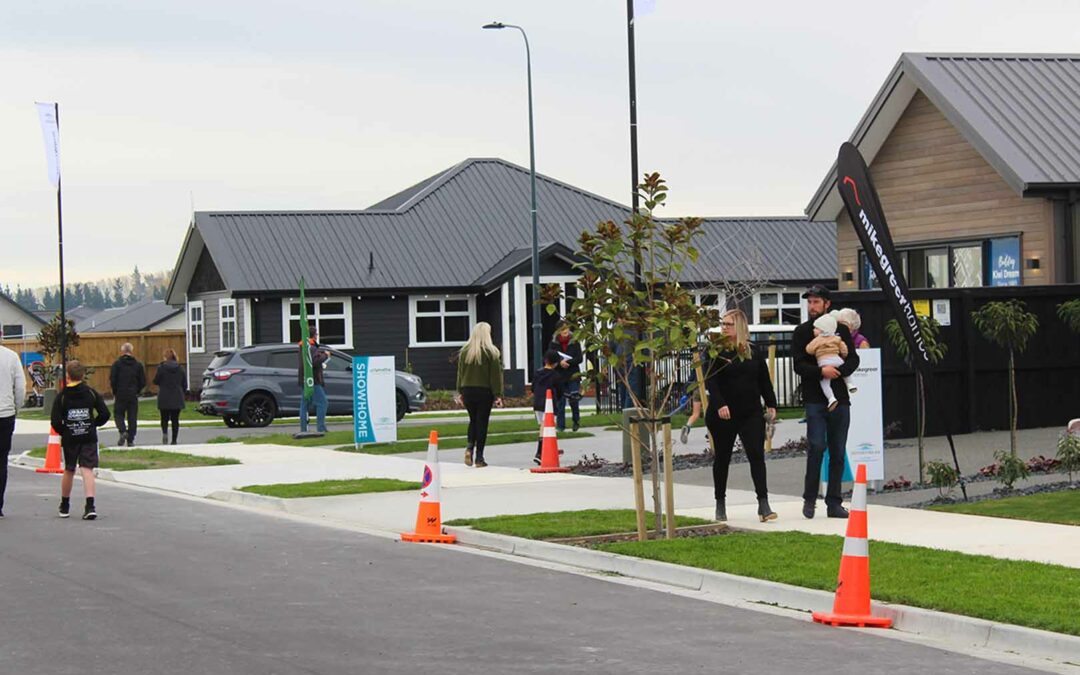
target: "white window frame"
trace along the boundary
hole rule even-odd
[[[188,347],[189,353],[205,353],[205,310],[204,301],[189,301],[187,311]],[[199,309],[199,319],[195,320],[192,315],[194,309]],[[195,339],[196,335],[199,339],[197,343]],[[196,334],[196,327],[198,330]]]
[[[219,299],[219,341],[220,349],[225,350],[236,350],[239,346],[240,341],[239,336],[239,325],[237,313],[237,302],[233,299]],[[232,323],[233,345],[226,345],[224,340],[225,332],[225,324]],[[231,308],[232,312],[231,318],[226,319],[225,314],[226,308]]]
[[[322,319],[345,319],[345,344],[335,344],[325,343],[332,348],[351,350],[353,346],[352,303],[352,296],[339,296],[337,297],[305,297],[305,302],[315,304],[315,312],[308,316],[308,323],[314,323],[321,338],[322,332],[320,323]],[[290,321],[294,319],[299,320],[299,314],[291,315],[291,303],[299,303],[299,297],[282,299],[282,315],[283,341],[288,342],[290,335]],[[321,309],[322,303],[342,303],[344,308],[344,314],[337,314],[323,315]]]
[[[438,317],[442,320],[449,316],[468,316],[468,331],[470,335],[476,323],[476,299],[474,295],[409,295],[409,348],[447,347],[462,346],[468,341],[445,341],[445,322],[441,323],[443,340],[439,342],[417,342],[416,320],[421,317]],[[446,300],[468,300],[468,309],[464,312],[446,312],[445,307]],[[440,301],[440,309],[438,313],[417,311],[417,303],[425,301]]]
[[[708,307],[716,309],[722,312],[727,309],[727,301],[726,292],[722,290],[711,290],[704,289],[692,291],[695,306]],[[707,306],[702,304],[702,298],[707,295],[715,295],[717,298],[717,305]]]
[[[770,309],[775,307],[782,317],[782,309],[799,309],[800,323],[807,321],[807,314],[806,303],[801,297],[803,290],[784,287],[771,287],[761,289],[753,294],[753,321],[750,327],[751,331],[759,332],[764,330],[771,331],[777,331],[794,330],[795,325],[776,323],[765,324],[761,322],[761,295],[767,293],[776,293],[778,297],[778,305],[769,305]],[[799,298],[798,304],[783,302],[783,293],[796,293]]]

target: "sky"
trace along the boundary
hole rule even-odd
[[[469,157],[497,157],[529,166],[524,44],[518,32],[480,30],[492,19],[524,27],[532,52],[537,171],[627,205],[630,191],[626,6],[621,0],[323,0],[305,3],[274,0],[51,0],[0,6],[0,283],[34,287],[58,282],[56,193],[47,180],[44,149],[34,101],[59,102],[66,280],[73,282],[173,267],[194,210],[361,209]],[[635,20],[640,171],[660,171],[672,188],[664,215],[737,216],[799,215],[902,52],[1080,53],[1080,3],[1070,0],[910,0],[900,3],[854,1],[742,3],[717,0],[656,0],[654,12]]]

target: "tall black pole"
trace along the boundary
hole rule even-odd
[[[66,326],[65,295],[62,216],[62,182],[58,165],[57,170],[57,207],[59,274],[60,290],[60,333],[61,381],[66,383],[66,364],[67,360],[66,349],[67,345]],[[59,144],[59,112],[58,103],[54,103],[54,110],[57,128],[57,144]]]
[[[531,203],[532,247],[532,276],[533,280],[531,297],[532,307],[532,336],[534,344],[534,372],[541,368],[544,349],[543,345],[542,326],[539,295],[540,291],[537,210],[533,108],[531,74],[531,58],[528,40],[524,29],[517,27],[523,36],[525,42],[527,61],[528,106],[530,162]]]
[[[635,49],[633,0],[627,0],[628,53],[629,75],[630,150],[631,158],[631,198],[632,214],[637,215],[639,207],[638,178],[637,112],[636,105],[636,80]],[[644,370],[642,366],[634,366],[635,393],[640,401],[644,400],[645,393]],[[636,290],[641,290],[642,285],[639,248],[635,243],[633,254],[634,258],[634,285]]]

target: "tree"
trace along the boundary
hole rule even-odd
[[[675,381],[661,381],[656,363],[665,358],[699,348],[701,338],[710,336],[710,316],[695,303],[693,293],[678,282],[685,265],[699,257],[692,240],[700,233],[701,219],[686,217],[675,222],[659,222],[653,212],[665,202],[669,189],[658,173],[648,174],[638,187],[644,207],[620,225],[612,221],[600,222],[593,231],[585,230],[578,241],[583,262],[575,266],[582,271],[577,283],[580,296],[575,299],[566,318],[571,325],[573,339],[584,346],[586,353],[596,354],[602,366],[587,373],[585,379],[603,385],[610,367],[648,424],[652,440],[651,449],[654,506],[659,530],[658,425],[674,395],[681,393]],[[638,453],[634,453],[635,471],[635,501],[637,505],[639,538],[644,538],[644,511]],[[647,386],[643,397],[631,385],[631,373],[635,367],[644,367]],[[541,300],[553,314],[561,287],[547,287]],[[719,342],[710,341],[708,350],[713,362],[719,351]],[[632,274],[636,265],[640,270],[640,282],[636,284]],[[673,535],[669,513],[669,537]]]
[[[46,358],[46,362],[53,365],[58,364],[61,350],[61,339],[60,316],[56,313],[50,322],[41,327],[38,334],[39,349]],[[67,356],[71,359],[71,349],[79,345],[79,336],[75,331],[73,319],[66,319],[66,338]],[[50,386],[54,385],[53,368],[46,371]]]
[[[1057,312],[1058,316],[1073,332],[1080,332],[1080,297],[1057,305]]]
[[[45,310],[54,311],[59,309],[59,300],[50,288],[46,288],[43,294],[42,307]]]
[[[1015,459],[1017,452],[1016,432],[1018,412],[1017,396],[1015,380],[1015,352],[1023,353],[1026,349],[1028,340],[1035,334],[1038,328],[1038,317],[1027,311],[1024,301],[1013,299],[1006,301],[996,301],[988,302],[972,314],[973,323],[988,341],[1008,350],[1009,359],[1008,364],[1010,415],[1010,454]]]
[[[125,299],[122,280],[118,278],[114,280],[112,287],[112,295],[110,299],[113,307],[119,307],[125,305]]]
[[[919,475],[920,484],[925,483],[924,448],[926,409],[925,385],[921,373],[916,368],[916,404],[917,418],[916,422]],[[930,362],[936,365],[947,353],[947,345],[939,341],[940,325],[933,317],[917,315],[917,319]],[[886,325],[886,337],[893,346],[899,356],[912,366],[910,350],[906,337],[896,319],[892,319]]]

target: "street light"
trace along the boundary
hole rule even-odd
[[[531,195],[532,249],[532,328],[534,348],[533,371],[541,369],[543,352],[542,339],[542,328],[539,301],[539,260],[537,214],[535,156],[531,74],[531,59],[527,35],[523,28],[519,26],[500,22],[493,22],[483,26],[483,29],[491,29],[500,30],[506,28],[512,28],[521,32],[525,43],[527,64],[528,104]]]

